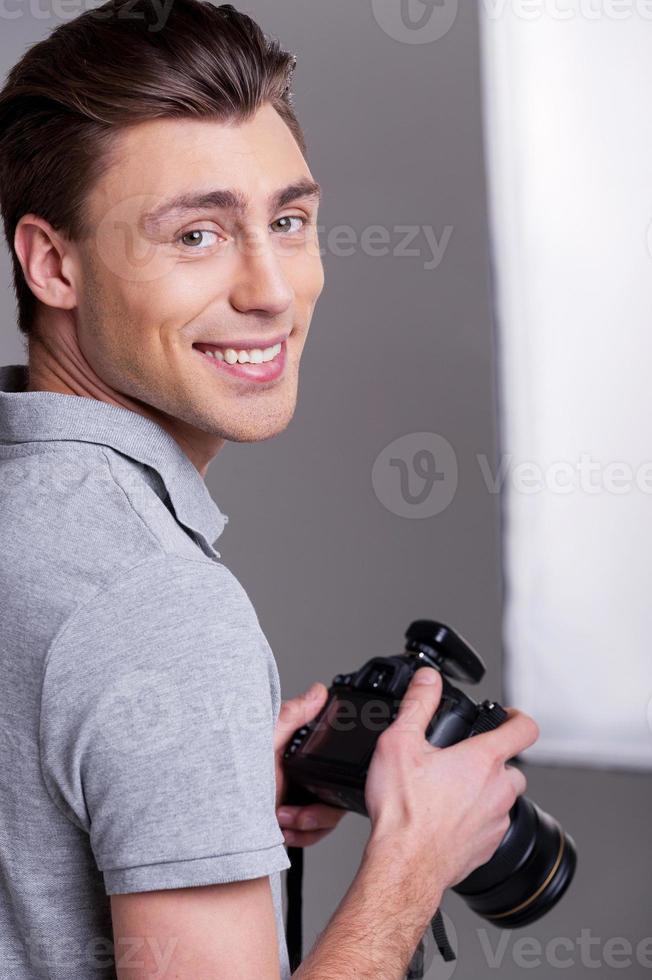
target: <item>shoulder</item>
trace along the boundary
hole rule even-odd
[[[54,633],[79,607],[106,589],[107,600],[123,576],[130,582],[162,570],[161,559],[176,556],[199,560],[204,568],[216,564],[180,526],[145,473],[146,468],[130,461],[110,448],[89,443],[63,442],[35,445],[0,448],[0,532],[4,561],[0,569],[0,590],[9,603],[8,614],[17,617],[26,601],[42,610],[40,642],[49,643]]]
[[[125,699],[138,707],[155,702],[168,705],[184,696],[188,704],[200,704],[205,719],[214,707],[249,711],[248,705],[256,704],[263,712],[265,721],[276,719],[280,705],[280,685],[276,663],[251,601],[237,578],[222,564],[205,557],[190,559],[171,554],[150,558],[120,573],[72,612],[53,639],[45,659],[42,692],[43,720],[86,709],[95,711],[100,702],[108,725],[113,707],[123,705]]]
[[[121,566],[135,564],[138,560],[164,551],[157,538],[136,513],[124,491],[114,477],[106,447],[89,443],[61,441],[52,444],[37,443],[19,447],[21,452],[2,453],[0,460],[0,491],[3,503],[0,522],[4,542],[10,539],[13,546],[12,560],[17,574],[23,573],[38,591],[41,580],[47,594],[55,577],[57,582],[56,597],[64,601],[69,591],[78,599]],[[155,495],[143,482],[148,492]]]
[[[109,580],[103,583],[72,611],[53,639],[48,655],[48,662],[72,655],[85,646],[96,654],[86,658],[89,670],[96,663],[100,652],[112,661],[133,662],[150,655],[163,657],[174,648],[178,657],[184,650],[197,658],[205,648],[241,649],[244,643],[264,639],[254,607],[241,583],[223,564],[199,553],[192,558],[175,554],[155,553],[126,568],[119,568]]]
[[[53,797],[67,799],[69,808],[84,821],[84,796],[98,804],[108,779],[127,793],[146,772],[159,772],[163,763],[183,783],[199,777],[212,758],[211,780],[238,778],[241,767],[262,779],[272,760],[272,732],[278,709],[278,678],[273,657],[247,594],[235,577],[224,566],[207,558],[193,560],[166,555],[146,560],[120,574],[76,610],[56,636],[47,655],[41,694],[40,740],[44,768]],[[147,785],[156,798],[164,789]]]

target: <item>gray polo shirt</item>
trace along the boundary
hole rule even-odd
[[[25,366],[0,367],[0,976],[5,980],[115,978],[117,962],[135,964],[147,938],[114,945],[110,912],[110,894],[205,885],[269,875],[275,907],[282,979],[290,977],[283,927],[280,872],[290,866],[275,812],[273,732],[281,701],[277,666],[248,596],[213,546],[228,518],[218,509],[194,465],[164,428],[134,412],[93,399],[48,392],[26,392]],[[163,964],[171,949],[156,952]]]

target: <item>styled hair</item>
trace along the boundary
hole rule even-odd
[[[251,17],[236,10],[232,4],[213,5],[207,0],[174,0],[162,26],[160,0],[111,0],[57,27],[47,38],[33,45],[10,71],[0,94],[0,205],[5,235],[12,257],[18,329],[30,337],[39,303],[27,283],[13,245],[17,223],[27,212],[38,215],[69,240],[80,241],[92,234],[85,211],[87,197],[112,160],[112,146],[116,132],[142,121],[167,118],[213,119],[220,122],[248,120],[264,103],[270,103],[284,120],[305,157],[305,140],[295,113],[290,87],[297,58],[282,49],[277,39],[268,37]]]

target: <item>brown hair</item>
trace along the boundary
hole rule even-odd
[[[31,47],[9,73],[0,95],[0,206],[5,234],[12,256],[19,330],[29,337],[39,303],[27,284],[13,246],[17,223],[25,213],[37,214],[70,240],[82,240],[91,233],[84,214],[85,199],[111,160],[112,136],[120,129],[143,121],[162,118],[201,117],[219,121],[246,120],[269,101],[289,127],[305,157],[307,147],[295,113],[290,86],[296,60],[250,18],[230,4],[215,6],[205,0],[175,0],[164,24],[160,25],[161,4],[155,0],[112,0],[56,28],[49,37]]]

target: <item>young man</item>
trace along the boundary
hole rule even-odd
[[[326,687],[281,706],[276,663],[247,596],[213,547],[227,520],[207,493],[205,471],[225,442],[265,440],[286,428],[295,408],[300,357],[324,279],[316,232],[319,193],[288,91],[294,60],[233,7],[178,0],[161,26],[159,3],[117,0],[61,26],[12,68],[0,97],[0,202],[14,267],[19,326],[28,339],[28,366],[5,366],[0,373],[0,590],[3,612],[0,628],[0,962],[11,980],[87,980],[91,977],[268,980],[289,977],[281,911],[280,874],[289,864],[283,844],[312,844],[337,824],[341,812],[323,806],[283,807],[284,785],[279,759],[290,733],[324,704]],[[428,746],[423,733],[440,699],[439,675],[427,668],[418,671],[398,720],[381,737],[366,786],[372,828],[359,871],[328,926],[296,974],[302,978],[400,978],[445,889],[490,857],[507,829],[509,808],[526,787],[522,773],[505,763],[537,738],[535,722],[515,710],[502,728],[442,751]]]

